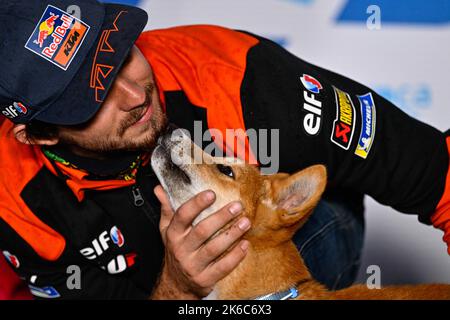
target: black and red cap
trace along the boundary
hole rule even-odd
[[[136,7],[116,4],[102,4],[95,0],[9,0],[0,2],[0,113],[17,123],[27,123],[34,119],[44,122],[61,125],[74,125],[87,122],[98,111],[129,52],[147,23],[148,17],[146,12]]]

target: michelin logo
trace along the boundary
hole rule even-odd
[[[355,154],[364,159],[366,159],[369,153],[375,137],[376,125],[376,110],[374,101],[371,92],[361,96],[357,96],[359,100],[361,108],[362,122],[361,132],[357,147],[355,151]]]
[[[51,299],[59,298],[61,297],[59,293],[54,287],[50,286],[44,287],[42,288],[31,285],[29,285],[30,292],[35,296],[37,297]]]

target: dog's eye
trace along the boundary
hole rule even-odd
[[[217,169],[223,174],[228,176],[232,178],[234,178],[234,174],[232,169],[231,167],[220,164],[217,164]]]

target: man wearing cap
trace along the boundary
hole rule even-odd
[[[240,238],[249,229],[248,220],[241,218],[230,231],[215,238],[214,245],[207,241],[215,231],[232,220],[241,209],[239,203],[231,203],[192,229],[192,220],[214,201],[214,194],[204,191],[189,201],[174,214],[149,165],[149,156],[159,136],[166,128],[168,121],[194,132],[194,120],[225,133],[225,129],[280,129],[280,171],[293,172],[315,163],[324,163],[329,171],[330,188],[308,223],[294,239],[314,276],[333,289],[351,284],[357,270],[362,241],[361,193],[365,193],[402,212],[417,214],[421,221],[443,229],[449,229],[447,170],[448,151],[444,134],[411,118],[368,88],[342,76],[300,60],[269,40],[247,33],[214,26],[187,26],[141,33],[147,22],[146,12],[134,7],[99,3],[94,0],[49,1],[43,0],[12,0],[0,4],[0,111],[7,119],[0,125],[0,169],[0,249],[11,267],[26,281],[35,298],[102,298],[112,299],[163,298],[199,298],[207,295],[217,281],[229,273],[245,256],[248,244]],[[68,13],[69,4],[80,7],[80,18]],[[247,157],[253,156],[245,137]],[[238,240],[238,245],[222,256]]]

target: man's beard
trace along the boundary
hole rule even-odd
[[[160,104],[150,106],[154,109],[148,124],[141,124],[147,126],[147,134],[143,138],[131,140],[124,137],[126,131],[140,120],[145,109],[149,105],[152,100],[152,93],[155,88],[151,84],[146,87],[146,98],[145,102],[134,110],[130,111],[129,116],[119,125],[115,136],[120,138],[116,139],[106,136],[96,137],[89,140],[84,139],[80,141],[69,135],[60,135],[60,145],[67,145],[70,149],[82,151],[89,153],[95,154],[101,157],[123,152],[136,151],[151,152],[155,147],[159,136],[166,130],[168,123],[167,117],[160,107]]]

